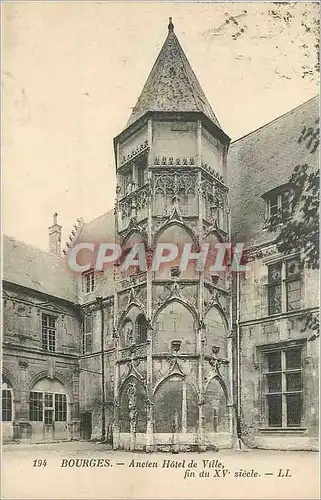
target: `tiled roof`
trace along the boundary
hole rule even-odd
[[[77,285],[76,278],[68,271],[66,259],[56,255],[19,241],[12,237],[5,235],[3,237],[3,280],[16,284],[62,299],[72,302],[77,302]]]
[[[301,164],[307,163],[313,168],[318,168],[318,152],[311,154],[307,146],[308,140],[297,142],[304,128],[312,127],[315,131],[318,127],[317,122],[319,115],[319,98],[315,97],[264,126],[249,134],[231,143],[227,158],[228,184],[230,192],[232,234],[238,242],[256,242],[266,234],[263,230],[265,211],[265,203],[261,196],[268,191],[284,184],[288,181],[295,166]]]
[[[83,242],[94,243],[97,251],[100,243],[115,243],[115,222],[114,209],[94,219],[88,223],[85,223],[77,239],[77,243]],[[115,286],[114,277],[114,265],[109,265],[104,268],[104,272],[97,280],[95,291],[91,294],[87,295],[85,299],[86,302],[93,300],[95,296],[101,296],[105,297],[113,294]],[[93,254],[86,254],[85,251],[82,255],[84,259],[84,264],[88,262],[87,258],[91,259]],[[77,260],[81,264],[81,256]],[[79,299],[83,302],[83,299]]]
[[[129,126],[148,111],[178,111],[176,112],[197,111],[202,112],[215,123],[217,127],[221,128],[217,119],[205,95],[175,34],[173,29],[169,29],[168,35],[135,106],[127,124]]]

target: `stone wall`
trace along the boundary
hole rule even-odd
[[[76,308],[67,302],[32,291],[16,285],[10,284],[4,287],[3,320],[3,379],[11,387],[13,397],[12,422],[4,422],[5,438],[10,439],[42,441],[57,439],[74,439],[79,436],[78,409],[78,356],[80,347],[79,324],[79,318]],[[60,422],[45,432],[44,422],[30,423],[29,405],[30,393],[35,385],[41,381],[51,383],[54,388],[55,380],[62,386],[67,398],[68,409],[66,422]],[[54,353],[42,348],[42,317],[43,313],[55,318],[56,328]]]
[[[80,416],[87,412],[91,414],[92,430],[90,439],[101,439],[102,427],[101,429],[102,407],[101,358],[101,353],[81,357],[79,364],[80,369],[79,382],[79,391],[80,399],[79,403],[80,409]],[[114,383],[115,361],[114,352],[112,348],[111,350],[105,352],[104,358],[105,376],[105,401],[106,429],[112,425],[113,415],[114,393]]]

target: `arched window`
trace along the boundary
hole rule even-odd
[[[179,302],[175,301],[167,304],[157,315],[156,322],[153,334],[154,334],[153,344],[156,352],[169,352],[171,349],[171,342],[174,340],[182,340],[181,351],[184,352],[195,352],[196,348],[196,331],[194,318],[190,310],[184,305]]]
[[[13,417],[12,406],[12,389],[9,384],[4,381],[2,381],[2,420],[3,422],[7,421],[12,421]]]
[[[206,337],[205,354],[212,354],[212,346],[215,345],[220,347],[219,356],[220,357],[226,358],[227,354],[227,329],[221,312],[215,306],[207,312],[205,319],[206,329]]]
[[[224,393],[221,385],[217,379],[213,378],[207,387],[204,396],[204,404],[203,408],[204,420],[204,425],[205,431],[209,433],[218,432],[228,432],[229,428],[229,411],[227,405],[226,397]]]
[[[158,388],[155,395],[155,429],[157,433],[186,432],[195,432],[198,424],[198,410],[197,395],[193,387],[182,377],[174,375],[164,381]]]
[[[148,327],[146,319],[144,315],[142,314],[141,314],[137,317],[135,326],[136,328],[136,343],[140,344],[148,342],[147,341],[147,335]]]

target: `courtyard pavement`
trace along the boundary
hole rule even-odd
[[[314,452],[304,452],[252,450],[247,451],[225,450],[216,452],[168,454],[164,453],[150,454],[113,451],[103,443],[73,442],[42,444],[5,444],[2,448],[2,478],[1,499],[95,499],[101,498],[110,499],[116,498],[133,499],[139,498],[200,499],[266,499],[270,498],[295,499],[319,498],[319,455]]]

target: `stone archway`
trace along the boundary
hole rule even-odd
[[[156,389],[154,396],[154,433],[156,449],[160,445],[168,445],[176,447],[183,445],[194,444],[196,440],[196,436],[198,425],[198,397],[195,388],[187,381],[185,377],[178,374],[173,374],[161,382]]]
[[[68,422],[70,419],[70,398],[67,389],[61,381],[56,378],[52,379],[42,378],[32,385],[29,395],[29,417],[31,428],[31,436],[33,440],[43,440],[47,441],[56,440],[65,440],[69,439]]]
[[[218,447],[230,446],[231,435],[230,432],[230,413],[229,408],[227,405],[226,391],[218,377],[214,377],[209,382],[205,390],[204,397],[204,404],[203,408],[204,422],[205,440],[207,445],[220,446]]]
[[[216,306],[212,306],[207,312],[204,321],[205,321],[206,329],[205,333],[206,339],[205,350],[205,354],[212,355],[212,346],[217,346],[220,348],[219,355],[224,358],[227,356],[227,340],[228,334],[227,323],[225,318],[221,310]]]
[[[153,247],[156,248],[157,244],[173,244],[177,245],[178,253],[175,259],[169,262],[161,263],[158,270],[155,273],[155,279],[167,279],[170,277],[178,276],[182,279],[188,279],[197,277],[195,262],[190,260],[184,270],[180,267],[183,251],[186,243],[191,245],[191,251],[197,251],[197,239],[190,227],[186,226],[182,223],[176,222],[170,222],[160,229],[154,238],[154,242]]]
[[[187,306],[179,300],[174,299],[169,301],[166,305],[159,309],[154,320],[154,325],[153,344],[154,352],[171,352],[171,342],[174,340],[181,340],[181,352],[194,353],[196,349],[196,335],[197,321],[195,317]]]
[[[146,390],[142,382],[132,375],[126,380],[124,381],[120,389],[119,406],[119,417],[120,447],[127,448],[133,450],[137,448],[144,447],[145,443],[145,436],[147,424],[147,401]]]

